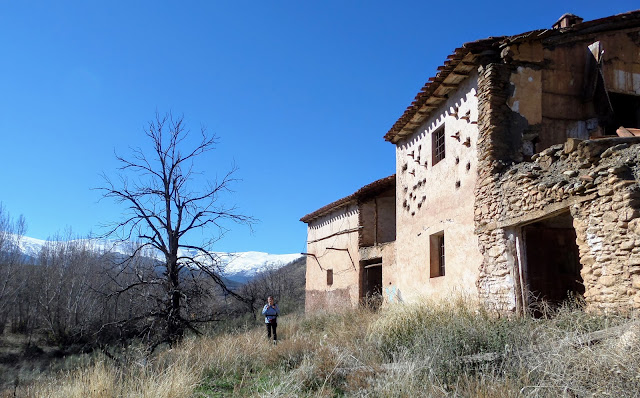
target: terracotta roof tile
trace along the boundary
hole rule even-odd
[[[486,52],[497,51],[503,46],[531,40],[555,40],[615,29],[621,29],[640,26],[640,10],[625,13],[585,22],[579,23],[567,28],[555,29],[539,29],[511,36],[491,37],[463,44],[463,46],[455,49],[453,53],[447,57],[443,65],[438,67],[436,76],[430,77],[428,81],[420,90],[402,115],[385,135],[384,139],[390,142],[395,143],[404,136],[410,134],[416,128],[415,123],[424,121],[436,107],[434,106],[429,110],[420,112],[429,99],[437,98],[434,104],[438,105],[446,99],[433,95],[462,63],[463,65],[468,55],[481,55]],[[466,62],[476,63],[478,58],[474,57]],[[453,89],[454,87],[451,83],[448,87]],[[413,118],[418,114],[417,120]]]

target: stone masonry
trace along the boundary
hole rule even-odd
[[[563,145],[555,145],[533,156],[533,161],[515,164],[485,180],[476,203],[476,227],[484,260],[477,284],[481,298],[501,310],[514,310],[517,305],[517,268],[512,240],[508,234],[509,229],[568,209],[573,219],[580,254],[581,274],[585,288],[584,298],[591,309],[609,309],[624,310],[640,309],[640,176],[640,137],[625,138],[607,138],[583,141],[570,139]]]

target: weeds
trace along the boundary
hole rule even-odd
[[[178,348],[163,351],[146,360],[131,358],[119,367],[105,358],[95,358],[91,364],[19,390],[18,396],[82,397],[221,397],[236,396],[267,397],[282,396],[322,397],[329,396],[378,397],[446,397],[469,396],[477,397],[640,396],[640,325],[625,317],[582,312],[578,305],[570,305],[547,313],[541,318],[511,316],[507,317],[485,310],[468,300],[446,302],[387,306],[378,312],[365,308],[338,314],[294,315],[282,317],[279,333],[283,338],[276,347],[267,340],[262,326],[188,340]],[[585,338],[592,332],[621,325],[619,333],[597,340]]]

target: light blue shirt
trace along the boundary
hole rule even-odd
[[[262,313],[265,317],[265,323],[270,323],[271,319],[276,319],[280,312],[277,304],[272,305],[274,306],[269,306],[267,303],[263,308]]]

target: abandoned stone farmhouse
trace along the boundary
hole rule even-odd
[[[508,312],[523,311],[538,299],[559,302],[571,295],[583,296],[588,308],[625,310],[640,309],[640,10],[586,22],[576,15],[564,14],[552,27],[505,37],[493,37],[465,44],[454,50],[383,138],[396,147],[396,174],[372,183],[301,218],[308,225],[306,287],[306,311],[354,306],[370,295],[381,294],[385,302],[414,301],[422,297],[441,298],[458,292],[477,298],[488,307]]]

